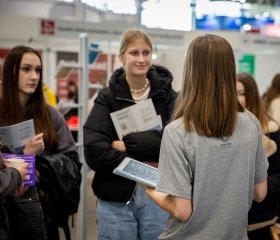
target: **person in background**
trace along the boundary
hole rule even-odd
[[[73,137],[76,143],[78,140],[78,109],[77,107],[73,107],[65,106],[70,103],[77,104],[78,104],[78,86],[74,80],[69,80],[67,87],[68,94],[67,95],[67,99],[61,99],[58,104],[57,108],[62,115],[63,115],[65,120],[66,120],[67,124],[71,131]]]
[[[269,164],[267,183],[268,181],[267,195],[263,202],[259,203],[254,200],[248,215],[248,221],[249,225],[248,230],[248,236],[250,240],[256,240],[260,239],[265,240],[272,240],[272,237],[270,233],[270,226],[276,223],[279,212],[278,206],[280,194],[280,133],[278,124],[267,112],[263,107],[257,84],[254,78],[249,73],[239,73],[237,76],[237,83],[236,85],[239,103],[246,109],[255,115],[258,119],[262,128],[264,145]]]
[[[112,112],[129,107],[149,99],[153,102],[157,115],[161,115],[162,126],[166,125],[171,115],[177,94],[172,88],[173,77],[170,71],[164,67],[152,65],[152,43],[148,35],[140,29],[127,29],[122,36],[119,51],[119,58],[122,66],[113,73],[109,81],[109,86],[101,90],[95,100],[94,105],[83,127],[85,161],[95,173],[92,185],[94,193],[97,197],[96,221],[98,228],[98,239],[127,240],[155,240],[163,230],[167,220],[168,214],[160,208],[144,194],[142,187],[135,182],[113,174],[113,170],[122,162],[125,157],[130,157],[157,167],[162,134],[162,130],[149,130],[131,133],[119,139],[110,116]]]
[[[68,83],[67,87],[68,93],[67,99],[70,101],[71,100],[76,103],[78,103],[78,85],[72,80],[71,79]]]
[[[42,62],[40,54],[32,48],[27,46],[19,45],[11,49],[5,58],[3,67],[2,88],[2,95],[0,99],[0,126],[7,126],[21,122],[26,120],[33,119],[36,135],[29,140],[24,147],[22,154],[36,154],[36,167],[38,162],[37,156],[52,155],[58,153],[68,154],[69,157],[78,159],[78,152],[73,138],[62,115],[53,107],[45,102],[42,79]],[[17,196],[12,198],[6,198],[5,205],[9,216],[10,226],[11,229],[9,239],[15,240],[22,239],[31,239],[58,240],[59,236],[57,220],[57,214],[52,207],[53,195],[51,195],[51,189],[46,188],[50,185],[50,179],[47,179],[45,174],[36,169],[37,175],[36,185],[29,187],[25,186]],[[44,183],[45,188],[42,187]]]
[[[44,82],[43,85],[43,89],[45,97],[46,102],[50,105],[54,107],[57,105],[58,101],[58,100],[57,96],[53,90],[48,87]]]
[[[276,74],[273,78],[271,82],[271,84],[265,93],[263,99],[263,104],[268,113],[276,120],[279,125],[280,125],[280,74]]]
[[[156,189],[143,185],[147,195],[153,199],[160,207],[170,213],[169,219],[166,228],[158,239],[203,240],[213,239],[218,240],[247,240],[248,212],[254,199],[260,203],[266,195],[267,183],[266,183],[268,163],[262,146],[262,131],[259,123],[255,116],[241,107],[238,103],[236,91],[236,71],[234,54],[231,46],[228,41],[217,35],[207,34],[195,38],[190,45],[185,60],[182,85],[171,121],[165,128],[163,135],[160,152],[159,169]]]
[[[9,221],[8,216],[6,210],[4,206],[5,198],[10,195],[12,194],[16,196],[21,190],[22,192],[23,187],[22,183],[25,178],[25,176],[27,173],[27,169],[28,163],[25,163],[18,166],[11,166],[8,162],[4,162],[0,153],[0,232],[1,240],[8,240],[9,232]]]
[[[76,129],[72,129],[70,128],[72,135],[76,143],[78,140],[78,130],[77,130],[79,122],[78,112],[78,108],[70,108],[69,111],[64,114],[64,119],[65,117],[66,122],[71,124],[74,120],[74,125],[76,125]],[[68,83],[68,101],[71,102],[78,104],[78,87],[77,83],[72,80],[71,79]],[[68,125],[69,127],[69,124]]]
[[[89,98],[88,100],[88,104],[87,109],[89,115],[94,105],[94,101],[96,98],[100,90],[101,89],[96,89],[90,88],[88,94]]]
[[[75,82],[70,80],[68,83],[67,88],[68,91],[66,103],[78,103],[78,86]],[[71,117],[76,116],[77,118],[78,114],[78,108],[64,108],[63,116],[67,122]]]

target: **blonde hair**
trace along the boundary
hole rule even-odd
[[[124,54],[126,50],[135,40],[139,39],[143,39],[147,45],[151,48],[151,51],[153,51],[153,46],[149,36],[143,30],[135,28],[129,28],[131,29],[127,29],[122,35],[120,43],[119,54]]]
[[[204,135],[208,137],[222,137],[232,135],[235,128],[238,108],[240,107],[240,111],[244,111],[238,103],[236,91],[236,70],[234,54],[231,46],[227,40],[219,36],[210,34],[195,38],[190,45],[185,60],[184,70],[183,74],[182,87],[178,97],[176,106],[173,113],[172,120],[182,117],[186,131],[195,131],[200,135]]]

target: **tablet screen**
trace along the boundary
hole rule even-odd
[[[157,169],[153,169],[146,166],[140,163],[140,164],[136,162],[132,161],[130,161],[125,167],[123,170],[138,177],[140,177],[147,180],[152,182],[156,182],[157,180]]]

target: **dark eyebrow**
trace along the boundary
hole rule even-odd
[[[22,66],[25,66],[32,67],[32,65],[26,63],[22,63],[21,67]],[[34,68],[42,68],[42,65],[39,65]]]

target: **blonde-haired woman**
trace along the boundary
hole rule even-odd
[[[143,31],[139,29],[129,29],[124,32],[120,43],[119,58],[123,67],[115,71],[111,76],[108,87],[100,91],[94,102],[94,106],[84,126],[84,146],[85,158],[88,164],[95,172],[92,186],[94,193],[98,198],[96,214],[98,229],[98,239],[126,240],[153,240],[157,239],[167,222],[168,214],[157,206],[152,200],[148,198],[141,187],[133,181],[118,176],[112,173],[125,157],[131,157],[139,161],[156,166],[158,162],[162,131],[152,130],[131,133],[120,140],[117,134],[111,119],[110,113],[139,103],[151,98],[157,114],[161,116],[163,127],[169,121],[177,94],[172,88],[173,77],[170,71],[164,67],[152,65],[152,54],[153,48],[149,36]]]

